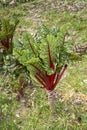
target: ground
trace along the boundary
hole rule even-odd
[[[87,76],[87,55],[83,55],[85,56],[82,56],[82,61],[80,61],[76,63],[71,63],[68,67],[67,71],[55,90],[55,95],[56,105],[55,112],[54,114],[50,114],[49,107],[47,101],[47,96],[45,91],[43,87],[41,86],[34,86],[34,88],[26,87],[24,97],[18,102],[17,102],[15,106],[15,101],[11,103],[13,106],[17,107],[14,111],[13,118],[12,118],[14,123],[12,123],[17,125],[17,127],[13,127],[12,124],[10,128],[6,128],[5,124],[2,123],[3,127],[0,126],[2,130],[18,130],[16,129],[25,130],[87,130]],[[65,1],[57,0],[56,3],[52,2],[50,2],[50,0],[45,1],[43,0],[35,0],[32,2],[24,3],[14,7],[8,7],[0,8],[0,17],[15,17],[19,18],[20,22],[17,28],[15,36],[20,35],[24,32],[28,31],[33,34],[35,33],[38,27],[44,24],[50,27],[55,26],[56,26],[62,29],[65,25],[66,28],[69,27],[69,37],[72,41],[73,44],[78,45],[87,43],[87,1],[85,0],[82,1],[78,0],[70,0],[72,1],[67,0]],[[7,93],[3,93],[2,91],[3,95]],[[0,79],[2,79],[1,75]]]

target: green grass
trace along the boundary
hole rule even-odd
[[[9,95],[5,93],[2,93],[1,89],[0,92],[0,130],[9,130],[13,129],[14,130],[18,130],[17,125],[14,121],[14,114],[15,110],[17,107],[17,102],[16,102],[14,97],[10,94]]]
[[[87,55],[83,56],[83,60],[77,63],[71,63],[67,70],[68,74],[66,77],[62,79],[56,89],[57,93],[61,95],[60,96],[56,98],[56,103],[55,114],[51,115],[47,101],[47,97],[44,89],[39,87],[35,87],[31,92],[31,95],[27,94],[29,98],[27,102],[29,102],[29,106],[23,105],[21,103],[17,106],[16,111],[12,110],[13,113],[14,111],[14,115],[12,120],[16,120],[16,125],[18,126],[20,130],[87,130],[87,83],[84,82],[84,80],[87,80]],[[24,4],[20,4],[16,7],[12,8],[4,8],[0,7],[0,17],[15,17],[19,18],[20,22],[18,26],[17,33],[18,34],[22,33],[19,30],[20,26],[34,33],[34,29],[35,31],[40,25],[44,24],[50,26],[56,26],[62,29],[65,25],[65,27],[69,26],[70,34],[69,38],[73,39],[74,40],[74,44],[83,44],[87,42],[87,6],[87,0],[83,0],[86,2],[86,6],[83,7],[85,8],[80,9],[77,11],[71,11],[70,9],[64,8],[63,3],[61,6],[60,4],[60,0],[58,2],[60,8],[54,9],[51,7],[51,3],[47,0],[47,4],[49,8],[46,8],[44,0],[35,0],[35,1],[28,3]],[[11,119],[8,118],[1,121],[0,119],[0,123],[3,126],[1,130],[17,130],[16,126],[15,126],[14,122],[11,122]],[[65,2],[64,0],[64,5],[69,5],[69,3],[76,2],[80,2],[80,0],[66,0]],[[78,105],[73,103],[78,97],[84,103]],[[16,113],[20,113],[20,117],[16,117]],[[2,100],[0,97],[0,101],[1,105],[3,105]],[[9,107],[14,108],[12,103]],[[32,94],[35,90],[35,93],[32,97]],[[9,122],[7,125],[3,122]],[[0,79],[2,78],[0,74]],[[33,101],[34,107],[32,104]],[[6,110],[9,111],[9,108]]]
[[[35,106],[27,110],[27,116],[25,114],[25,118],[22,117],[22,112],[20,117],[21,121],[21,125],[20,123],[21,130],[29,130],[27,129],[34,130],[56,130],[86,130],[87,128],[87,124],[86,126],[87,120],[87,103],[78,104],[74,104],[74,101],[78,98],[81,100],[86,101],[87,99],[87,84],[86,84],[82,81],[85,79],[87,79],[87,72],[85,71],[87,68],[86,66],[87,62],[87,56],[85,56],[82,61],[76,64],[70,65],[68,69],[69,76],[61,80],[61,81],[57,87],[56,90],[57,93],[60,94],[62,93],[62,96],[56,98],[56,103],[55,114],[53,115],[51,115],[47,101],[47,98],[45,90],[42,88],[36,87],[38,88],[34,88],[35,92],[34,99],[34,104]],[[22,110],[23,111],[25,111],[26,110],[25,106]],[[74,96],[71,97],[69,96],[73,94],[74,91]],[[84,94],[84,98],[83,96]]]

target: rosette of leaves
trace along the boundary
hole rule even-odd
[[[35,78],[39,83],[43,85],[43,86],[46,90],[48,94],[48,100],[51,111],[54,111],[55,101],[54,94],[54,90],[57,85],[59,82],[64,73],[67,68],[67,64],[68,64],[70,60],[77,60],[78,58],[78,56],[72,53],[67,46],[68,42],[65,41],[65,36],[66,36],[63,32],[59,31],[56,31],[56,36],[52,31],[48,31],[48,32],[43,38],[43,36],[37,41],[34,37],[27,33],[23,35],[23,37],[19,39],[15,39],[15,45],[14,54],[17,59],[19,59],[20,63],[27,67],[27,68],[30,72],[30,74],[33,78],[33,79]]]

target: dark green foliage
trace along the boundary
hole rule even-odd
[[[19,40],[20,39],[15,39],[15,44],[14,53],[15,57],[19,60],[20,63],[27,67],[31,74],[31,76],[36,77],[41,73],[42,73],[43,77],[44,78],[54,75],[55,73],[58,75],[56,75],[57,77],[60,73],[63,67],[67,65],[69,61],[74,60],[81,59],[75,54],[73,54],[73,52],[69,50],[68,43],[69,42],[65,40],[66,34],[60,30],[59,31],[56,27],[51,29],[50,29],[47,27],[44,26],[38,30],[35,36],[35,37],[29,34],[24,34],[22,38]],[[39,80],[42,82],[42,79]],[[41,78],[42,78],[41,74],[40,77]],[[52,76],[54,77],[56,76]],[[46,80],[45,78],[44,80]]]
[[[1,20],[0,31],[0,40],[1,48],[2,46],[5,50],[9,50],[9,53],[12,53],[13,47],[13,42],[12,39],[13,41],[13,37],[17,24],[18,24],[18,20],[15,19],[15,21],[11,21],[10,19],[3,19]]]
[[[35,38],[37,42],[41,42],[41,38],[42,39],[46,38],[48,34],[51,34],[55,36],[56,38],[57,36],[57,35],[60,30],[56,27],[55,26],[52,28],[46,27],[48,26],[42,25],[44,26],[39,27],[35,35]]]
[[[4,58],[8,55],[13,53],[13,46],[14,48],[13,38],[16,27],[18,23],[18,21],[19,20],[15,19],[13,21],[9,19],[5,18],[7,19],[2,19],[0,22],[0,65],[2,66],[4,63]]]

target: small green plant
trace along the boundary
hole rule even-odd
[[[62,32],[58,30],[55,31],[55,27],[53,30],[46,30],[48,31],[46,35],[41,35],[39,41],[38,41],[29,34],[25,34],[19,41],[19,39],[15,39],[16,48],[14,50],[14,54],[19,60],[21,64],[25,65],[30,72],[31,76],[43,85],[47,92],[48,96],[48,100],[51,111],[54,111],[55,101],[54,94],[54,90],[57,85],[59,82],[64,73],[67,68],[68,65],[67,65],[70,60],[77,60],[78,56],[74,54],[68,49],[67,44],[69,42],[65,43],[65,39],[66,35]]]
[[[13,20],[13,21],[7,18],[3,18],[0,22],[0,67],[1,71],[4,65],[5,65],[5,61],[7,56],[10,57],[11,57],[11,56],[13,52],[13,45],[14,47],[13,38],[16,27],[18,23],[18,20],[14,19],[16,20]],[[9,60],[9,64],[11,62],[12,58]]]
[[[11,53],[12,53],[13,49],[13,38],[16,27],[18,23],[18,20],[13,21],[13,22],[9,19],[3,19],[1,20],[0,29],[0,48],[2,48],[6,51],[4,52]]]

